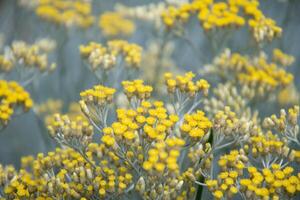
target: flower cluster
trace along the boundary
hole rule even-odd
[[[254,127],[255,125],[249,120],[243,118],[239,118],[235,112],[231,111],[231,108],[226,106],[224,109],[217,112],[214,117],[214,130],[218,133],[224,134],[226,136],[236,137],[240,136],[243,137],[238,140],[245,139],[251,135],[253,135],[255,131]]]
[[[281,64],[279,65],[275,62],[270,62],[267,57],[263,52],[257,56],[253,57],[244,56],[237,53],[232,53],[227,48],[225,51],[215,58],[212,65],[207,65],[203,72],[209,74],[213,74],[217,75],[220,79],[229,81],[230,79],[234,84],[238,83],[242,87],[243,95],[251,100],[254,96],[261,97],[270,97],[267,95],[271,92],[280,90],[292,84],[293,80],[293,75],[285,70]]]
[[[209,129],[212,127],[212,123],[205,115],[205,113],[199,110],[198,109],[195,113],[191,114],[186,114],[184,117],[184,121],[180,127],[180,128],[182,132],[182,136],[184,139],[186,135],[193,141],[201,141],[206,134],[207,134]]]
[[[129,43],[123,40],[113,40],[108,42],[107,46],[102,45],[91,41],[88,45],[84,45],[80,46],[80,53],[83,59],[87,60],[93,71],[95,71],[99,69],[108,70],[117,65],[119,59],[123,60],[126,64],[126,66],[134,68],[139,68],[141,60],[141,53],[142,49],[139,45]]]
[[[243,176],[243,171],[246,166],[248,162],[248,158],[242,150],[238,151],[237,150],[233,150],[228,154],[221,156],[218,162],[218,164],[221,168],[219,173],[217,179],[207,179],[206,182],[208,188],[216,199],[221,199],[226,196],[229,198],[231,198],[239,192],[239,184],[238,186],[239,177]]]
[[[66,115],[61,116],[60,114],[55,114],[53,123],[49,125],[47,127],[51,136],[55,139],[60,143],[64,145],[72,147],[81,151],[83,151],[92,140],[93,132],[93,128],[86,119],[83,118],[79,116],[74,120],[70,120],[70,118]]]
[[[120,3],[116,4],[115,8],[116,12],[117,12],[129,18],[135,19],[153,24],[157,29],[162,26],[161,13],[166,9],[166,5],[163,1],[158,3],[152,3],[145,5],[141,5],[133,7],[126,6]]]
[[[264,119],[264,124],[263,122],[264,128],[271,129],[273,129],[279,132],[281,136],[285,137],[288,141],[298,143],[296,144],[300,145],[299,138],[298,139],[299,131],[299,124],[298,124],[300,112],[299,110],[299,106],[295,106],[292,108],[288,109],[288,114],[283,108],[280,112],[280,116],[273,115]]]
[[[134,99],[143,101],[144,100],[149,98],[150,97],[153,90],[152,86],[148,85],[145,85],[143,80],[135,80],[131,81],[123,81],[122,83],[124,90],[124,92],[129,100]]]
[[[273,52],[272,60],[277,63],[283,66],[289,66],[293,64],[295,60],[295,58],[291,55],[287,54],[283,52],[279,49],[274,49]]]
[[[128,141],[129,144],[133,141],[139,140],[140,142],[157,140],[162,140],[172,133],[172,129],[177,121],[179,120],[178,116],[174,115],[168,115],[166,108],[163,107],[163,103],[158,101],[153,103],[147,101],[143,101],[140,106],[133,110],[134,109],[125,110],[127,109],[117,109],[117,117],[118,121],[112,123],[111,128],[113,129],[106,129],[109,130],[109,136],[113,133],[117,141],[124,142]]]
[[[48,58],[48,54],[52,52],[56,47],[56,42],[50,39],[45,38],[37,41],[33,44],[29,44],[23,41],[14,41],[8,49],[8,50],[5,54],[0,56],[1,68],[5,71],[9,71],[18,65],[24,66],[25,68],[32,69],[36,69],[41,72],[50,71],[54,70],[56,66],[54,63],[49,64]]]
[[[230,0],[223,2],[214,2],[214,0],[207,0],[203,1],[199,0],[195,0],[189,3],[185,3],[179,6],[169,6],[162,14],[163,22],[169,29],[174,28],[179,28],[184,24],[194,15],[198,15],[198,19],[201,24],[203,29],[207,31],[215,30],[219,28],[232,28],[241,27],[245,25],[247,19],[251,32],[252,30],[253,36],[258,43],[265,39],[271,40],[275,37],[280,36],[282,31],[280,27],[276,26],[276,23],[272,19],[265,17],[259,8],[259,2],[256,0],[253,1],[249,0],[235,1],[237,0]]]
[[[282,33],[282,29],[276,25],[276,23],[273,19],[264,17],[265,16],[259,16],[261,17],[257,17],[254,19],[250,19],[248,22],[250,29],[254,38],[257,43],[260,43],[267,40],[267,41],[271,41],[275,38],[280,37]]]
[[[135,30],[135,25],[131,20],[124,18],[125,17],[121,14],[117,12],[106,12],[102,14],[101,14],[99,18],[99,27],[105,36],[111,37],[122,36],[129,36],[133,34]]]
[[[4,186],[3,192],[2,196],[6,199],[35,199],[40,200],[56,198],[82,199],[101,198],[109,198],[115,195],[121,195],[130,185],[133,178],[126,167],[116,164],[113,168],[110,164],[111,155],[107,156],[107,160],[102,158],[99,154],[103,149],[103,147],[97,144],[93,143],[89,145],[86,154],[81,154],[69,148],[63,149],[58,148],[54,151],[44,155],[42,153],[38,154],[36,158],[26,157],[23,160],[23,165],[21,170],[17,173],[13,168],[9,166],[5,168],[0,167],[1,186]],[[95,166],[95,164],[99,158],[104,159]]]
[[[194,97],[197,93],[202,92],[206,95],[208,94],[208,90],[210,86],[208,82],[204,79],[200,79],[194,83],[192,79],[196,76],[191,72],[189,72],[183,75],[174,76],[172,73],[168,72],[169,73],[165,73],[165,83],[167,87],[168,92],[171,93],[175,93],[177,89],[178,90],[182,93],[187,94],[191,97]]]
[[[15,114],[19,112],[21,112],[17,110],[21,108],[21,110],[26,112],[27,111],[33,106],[33,102],[28,92],[24,90],[24,88],[14,81],[10,81],[0,80],[0,125],[2,126],[6,126],[11,118],[13,114]]]
[[[154,147],[149,150],[148,153],[148,157],[144,163],[143,162],[143,167],[147,172],[152,173],[166,174],[167,173],[179,173],[179,166],[177,163],[177,161],[180,155],[180,147],[182,147],[185,143],[185,141],[181,139],[177,138],[169,138],[165,141],[157,142]]]
[[[218,84],[218,86],[213,89],[213,96],[211,97],[206,98],[203,103],[204,105],[204,110],[214,115],[221,110],[224,110],[226,106],[230,107],[233,112],[235,112],[238,117],[243,117],[247,119],[253,118],[252,117],[251,112],[249,108],[247,108],[248,99],[242,94],[240,94],[244,92],[238,92],[238,89],[234,84],[230,83],[227,83],[223,84]]]
[[[94,18],[92,14],[91,0],[80,0],[76,1],[70,0],[40,0],[36,6],[35,11],[36,15],[46,20],[63,26],[68,27],[76,26],[82,28],[87,28],[91,26],[94,22]]]
[[[255,199],[259,198],[264,199],[268,198],[277,199],[281,199],[290,197],[295,195],[300,188],[300,173],[296,176],[291,173],[295,172],[293,167],[288,167],[282,168],[279,164],[274,164],[269,168],[264,168],[260,170],[252,166],[248,168],[249,178],[244,178],[239,180],[240,186],[240,191],[244,194],[247,199]]]
[[[94,125],[99,124],[99,126],[106,126],[107,117],[108,113],[108,107],[112,102],[114,93],[117,91],[113,88],[106,87],[102,85],[97,85],[90,89],[86,90],[80,93],[81,99],[79,103],[82,111],[84,114]]]
[[[275,161],[279,158],[282,159],[282,162],[287,159],[289,160],[293,160],[295,152],[290,149],[287,145],[285,141],[281,140],[278,136],[269,131],[266,133],[260,132],[256,135],[251,136],[244,146],[244,148],[249,157],[251,156],[254,159],[259,163],[265,167],[269,167],[271,163]]]

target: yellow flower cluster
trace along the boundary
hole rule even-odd
[[[203,92],[204,96],[208,94],[208,90],[210,86],[210,85],[206,80],[202,79],[199,80],[195,82],[194,83],[192,79],[195,77],[195,74],[191,72],[189,72],[185,74],[182,76],[181,75],[175,76],[171,73],[169,72],[164,74],[165,79],[165,83],[167,87],[167,89],[169,93],[173,93],[177,90],[183,93],[187,93],[189,96],[194,97],[197,93],[202,92]]]
[[[24,88],[14,81],[10,81],[0,80],[0,125],[4,126],[8,124],[8,122],[17,109],[18,108],[22,108],[25,112],[29,110],[33,105],[33,102],[31,98],[30,99],[30,94],[24,90]]]
[[[280,116],[277,117],[274,113],[271,117],[266,117],[263,124],[265,128],[278,130],[280,133],[284,133],[287,131],[288,127],[292,128],[298,125],[298,119],[300,115],[299,106],[295,106],[293,107],[288,109],[288,114],[283,108],[280,113]]]
[[[208,133],[208,131],[212,126],[212,122],[206,117],[204,112],[199,110],[198,109],[195,113],[191,114],[186,114],[184,117],[184,121],[182,125],[181,124],[180,129],[182,133],[182,137],[185,137],[186,135],[192,140],[198,141],[202,140],[204,136]]]
[[[244,145],[244,148],[247,153],[251,154],[254,158],[258,158],[263,162],[264,158],[269,155],[274,155],[277,157],[290,158],[291,160],[294,156],[293,157],[293,152],[289,154],[289,148],[285,143],[285,142],[281,140],[278,136],[274,134],[273,135],[271,131],[266,132],[268,133],[261,133],[261,131],[258,135],[250,137],[248,142],[249,143]]]
[[[80,101],[81,107],[83,104],[88,105],[92,105],[102,107],[108,104],[112,103],[114,93],[117,91],[113,88],[106,87],[102,85],[97,85],[90,89],[86,90],[80,93],[81,98],[82,100]]]
[[[92,15],[92,8],[91,1],[81,0],[39,0],[35,10],[36,15],[48,21],[61,25],[68,27],[75,26],[82,28],[87,28],[91,26],[94,22],[94,18]]]
[[[4,73],[10,71],[12,69],[13,65],[13,63],[7,58],[3,55],[0,55],[0,75],[3,71]]]
[[[182,4],[178,7],[173,6],[169,6],[162,14],[162,18],[164,23],[168,28],[172,28],[180,26],[188,21],[193,15],[197,15],[202,27],[205,31],[209,31],[214,30],[218,28],[230,28],[241,27],[245,25],[247,19],[250,29],[252,30],[254,38],[259,42],[266,38],[270,40],[277,36],[281,36],[281,28],[277,26],[273,20],[264,16],[262,12],[259,9],[259,0],[230,0],[223,2],[216,2],[213,0],[195,0],[191,2]]]
[[[126,62],[126,66],[134,68],[139,68],[141,61],[141,57],[142,49],[139,45],[135,44],[128,43],[127,41],[121,40],[112,40],[108,42],[107,47],[100,44],[94,42],[90,42],[89,44],[80,46],[80,53],[83,59],[86,59],[94,71],[100,68],[106,70],[110,69],[116,65],[117,58],[120,57]]]
[[[8,200],[17,199],[31,199],[44,200],[68,198],[69,199],[79,199],[84,200],[91,199],[97,196],[97,198],[106,198],[114,194],[121,195],[131,184],[133,177],[129,172],[127,168],[116,162],[113,168],[109,160],[114,158],[113,154],[107,154],[107,160],[100,156],[98,152],[103,152],[103,146],[93,143],[88,146],[86,154],[83,155],[69,148],[63,149],[57,149],[53,152],[50,152],[46,155],[38,154],[36,158],[29,157],[23,158],[23,167],[18,173],[11,167],[4,168],[0,166],[1,187],[4,186],[3,192],[3,197]],[[102,158],[100,162],[96,164],[98,158]]]
[[[107,130],[107,135],[114,135],[115,139],[120,142],[126,142],[129,144],[137,140],[147,140],[145,141],[161,140],[165,139],[170,133],[175,124],[179,119],[177,115],[168,115],[166,108],[163,107],[163,103],[158,101],[151,103],[147,101],[143,101],[139,107],[135,110],[131,109],[128,110],[124,109],[117,109],[117,121],[113,123],[109,129],[105,129],[105,134]]]
[[[265,118],[263,122],[263,127],[272,130],[272,129],[276,131],[280,134],[280,136],[287,140],[289,142],[293,142],[299,145],[300,143],[298,136],[299,136],[299,121],[300,111],[299,106],[295,106],[293,107],[288,109],[288,113],[283,109],[281,109],[280,114],[278,117],[274,114],[270,117]]]
[[[99,22],[98,24],[100,28],[104,35],[109,37],[124,36],[129,36],[133,34],[135,30],[135,25],[132,20],[127,19],[121,14],[117,12],[106,12],[102,14],[101,14],[99,18]]]
[[[244,150],[236,151],[238,150],[234,150],[227,154],[221,156],[217,164],[221,167],[221,171],[218,175],[218,179],[207,179],[205,183],[207,184],[208,189],[212,192],[214,197],[217,199],[222,199],[226,194],[230,198],[231,198],[240,191],[237,183],[239,179],[243,174],[243,170],[246,166],[248,159],[243,151]]]
[[[242,84],[249,85],[261,86],[261,90],[260,93],[263,93],[276,88],[284,87],[292,83],[294,76],[290,73],[289,73],[283,69],[279,68],[275,63],[268,63],[265,58],[264,56],[261,56],[257,58],[256,65],[252,66],[248,66],[245,72],[238,75],[239,80]]]
[[[108,46],[111,50],[114,53],[123,55],[125,61],[128,66],[131,66],[137,68],[139,67],[141,62],[142,56],[142,47],[136,44],[127,42],[128,41],[122,40],[113,40],[108,42]]]
[[[254,126],[251,121],[242,118],[238,118],[238,117],[235,112],[231,111],[230,107],[225,106],[224,110],[221,110],[216,113],[214,119],[213,123],[214,129],[215,130],[219,133],[223,134],[226,136],[231,136],[235,137],[242,136],[242,137],[252,135],[254,134],[256,130]]]
[[[293,64],[295,60],[294,56],[287,54],[283,52],[279,49],[274,49],[273,52],[272,60],[277,63],[285,67],[285,66],[289,66]]]
[[[296,193],[300,191],[300,173],[296,176],[292,174],[294,172],[294,168],[290,167],[281,168],[281,166],[277,164],[273,164],[270,168],[263,168],[261,171],[256,168],[252,166],[248,167],[249,178],[242,179],[241,178],[239,182],[241,187],[241,192],[245,193],[245,197],[248,199],[268,199],[270,198],[278,200],[284,198],[288,196],[292,196],[296,195]]]
[[[267,57],[264,53],[254,57],[250,57],[246,56],[236,53],[232,53],[227,49],[216,58],[215,58],[212,65],[206,65],[204,73],[217,75],[220,79],[225,80],[238,80],[238,83],[245,87],[246,87],[255,91],[257,97],[264,97],[268,94],[274,91],[277,91],[292,84],[294,78],[292,74],[285,70],[281,64],[277,64],[277,62],[270,62]]]
[[[176,174],[179,173],[179,166],[177,162],[178,159],[180,155],[180,149],[185,143],[185,141],[179,138],[174,137],[172,138],[167,138],[166,141],[161,141],[156,143],[155,146],[148,151],[148,157],[144,163],[143,162],[143,167],[147,172],[151,173],[155,172],[159,174],[174,173]]]
[[[51,137],[55,138],[56,140],[64,145],[66,145],[77,149],[80,148],[84,148],[92,141],[93,133],[93,126],[91,126],[87,120],[80,116],[73,120],[69,120],[71,119],[66,115],[61,116],[60,114],[55,114],[54,116],[54,120],[47,128]]]
[[[152,86],[148,85],[144,85],[144,81],[142,80],[135,80],[131,81],[123,81],[122,83],[124,90],[124,92],[129,100],[133,98],[134,96],[136,99],[143,100],[147,99],[150,97],[153,90]]]
[[[53,40],[47,39],[41,39],[43,40],[39,40],[32,44],[29,44],[23,41],[14,41],[9,49],[9,53],[11,56],[10,61],[12,65],[10,68],[11,69],[17,65],[21,65],[30,69],[32,68],[37,69],[41,72],[49,71],[53,71],[56,67],[56,64],[54,63],[49,64],[48,58],[48,54],[54,50],[56,46],[56,44]]]
[[[248,22],[250,29],[255,40],[255,41],[259,43],[265,41],[265,40],[270,41],[271,41],[275,38],[280,37],[282,33],[282,29],[276,25],[276,23],[273,19],[264,17],[265,16],[261,16],[254,19],[250,19]]]

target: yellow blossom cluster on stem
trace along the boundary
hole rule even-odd
[[[152,86],[148,85],[145,85],[143,80],[134,80],[132,81],[123,81],[122,83],[124,90],[124,92],[129,100],[130,100],[133,98],[137,99],[135,100],[140,100],[142,101],[147,99],[150,97],[153,90]]]
[[[294,56],[284,53],[282,50],[276,48],[276,49],[273,50],[272,60],[277,63],[285,67],[288,66],[292,65],[293,64],[295,60]]]
[[[275,21],[269,18],[265,17],[261,10],[259,8],[259,0],[234,0],[220,1],[222,2],[211,0],[194,0],[191,2],[185,3],[177,7],[175,6],[169,6],[162,14],[162,18],[163,22],[168,29],[176,28],[180,28],[184,24],[193,16],[197,15],[200,23],[202,27],[205,31],[210,31],[215,30],[221,28],[238,28],[244,26],[248,23],[248,24],[253,36],[258,43],[266,39],[271,40],[276,37],[280,36],[282,31],[281,28],[276,25]]]
[[[204,73],[209,74],[213,74],[217,76],[224,81],[232,81],[237,84],[241,85],[243,89],[242,92],[250,98],[257,97],[255,98],[264,97],[270,97],[267,94],[274,92],[279,91],[291,85],[294,79],[293,75],[284,69],[285,67],[277,62],[273,62],[268,59],[267,55],[262,52],[257,56],[251,57],[243,55],[236,53],[231,53],[229,49],[227,49],[213,60],[213,64],[205,66]]]
[[[14,41],[8,49],[5,55],[0,55],[0,65],[1,71],[8,72],[15,68],[19,66],[23,66],[28,72],[33,69],[37,69],[37,71],[42,72],[53,71],[56,67],[56,63],[49,63],[48,55],[56,48],[56,42],[50,39],[45,38],[36,41],[32,44],[27,43],[23,41]]]
[[[277,157],[282,159],[283,161],[285,160],[289,160],[293,161],[295,157],[295,151],[288,147],[285,141],[280,139],[281,138],[274,134],[270,131],[266,133],[260,132],[256,135],[251,136],[245,145],[244,144],[244,149],[248,155],[249,156],[251,156],[258,161],[264,166],[268,166],[273,160],[269,157],[275,158]]]
[[[149,142],[157,140],[163,140],[172,133],[172,130],[175,124],[179,119],[177,115],[169,115],[164,107],[162,102],[156,101],[158,102],[151,103],[147,101],[143,101],[140,106],[135,109],[117,109],[117,121],[112,123],[111,127],[109,129],[105,129],[110,135],[120,142],[124,142],[131,145],[135,141],[144,142],[148,141]]]
[[[245,139],[251,135],[255,134],[255,131],[257,131],[257,126],[256,128],[254,123],[249,120],[247,120],[243,118],[239,118],[235,112],[231,111],[230,107],[225,106],[225,108],[224,109],[217,112],[214,117],[213,126],[214,129],[217,133],[224,134],[226,138],[226,136],[230,136],[236,139],[238,138],[236,137],[240,137],[239,140],[244,139]]]
[[[74,0],[76,1],[70,0],[39,0],[35,8],[36,15],[50,22],[67,27],[71,27],[73,26],[83,28],[87,28],[93,25],[95,19],[92,15],[92,5],[90,0]]]
[[[98,69],[108,70],[114,67],[118,64],[118,59],[121,58],[125,63],[127,67],[134,68],[140,68],[142,49],[139,45],[135,44],[122,40],[112,40],[108,42],[107,46],[98,43],[92,42],[86,45],[80,45],[80,51],[81,57],[88,62],[94,72]]]
[[[82,97],[82,102],[83,102],[87,105],[91,104],[97,106],[101,107],[106,105],[112,103],[114,93],[117,91],[113,88],[106,87],[102,85],[97,85],[90,89],[86,90],[80,93],[81,99]]]
[[[106,12],[102,14],[101,14],[99,18],[99,22],[98,23],[99,27],[104,35],[108,37],[126,36],[130,36],[134,33],[135,29],[135,25],[134,22],[130,20],[125,18],[121,13],[115,12]]]
[[[281,166],[277,164],[273,164],[268,168],[264,168],[260,170],[252,166],[248,167],[249,178],[244,178],[239,180],[240,186],[240,191],[244,194],[247,199],[258,199],[256,198],[265,199],[270,199],[268,198],[276,199],[280,199],[289,198],[292,196],[296,195],[296,193],[300,191],[300,174],[293,176],[294,168],[289,166],[287,167],[281,168]]]
[[[183,75],[184,76],[180,75],[175,76],[171,73],[169,72],[164,74],[165,79],[165,83],[167,87],[168,92],[171,93],[175,93],[176,90],[181,91],[179,92],[185,93],[192,97],[194,97],[197,93],[202,92],[206,95],[208,94],[208,90],[210,86],[210,85],[207,81],[203,79],[199,79],[199,80],[195,82],[192,80],[195,76],[195,74],[191,72],[189,72]]]
[[[103,146],[93,143],[88,146],[87,150],[84,155],[69,148],[63,149],[58,149],[45,155],[41,153],[35,158],[29,157],[22,158],[22,168],[18,173],[11,167],[4,167],[0,166],[1,188],[3,185],[3,194],[4,199],[33,199],[42,200],[68,198],[71,199],[76,199],[107,198],[115,194],[122,195],[132,182],[133,177],[126,167],[117,162],[112,166],[110,162],[114,155],[110,154],[106,154],[105,158],[98,153],[103,152]],[[97,163],[99,158],[103,159]]]
[[[122,40],[113,40],[108,42],[108,47],[110,48],[113,53],[120,54],[124,56],[124,60],[127,65],[130,66],[137,68],[138,68],[141,62],[142,54],[142,47],[139,46],[139,45]]]
[[[208,132],[208,131],[212,126],[212,122],[206,117],[204,112],[199,110],[192,114],[186,114],[184,117],[184,121],[180,127],[180,129],[182,133],[182,137],[186,137],[186,136],[192,140],[193,141],[201,141],[203,138]]]
[[[274,114],[271,116],[264,119],[263,124],[264,128],[277,131],[279,134],[290,142],[293,142],[300,146],[300,142],[298,137],[299,135],[299,121],[300,111],[299,106],[295,106],[291,108],[289,108],[287,112],[283,109],[281,109],[280,114],[280,116],[277,116]]]
[[[144,163],[143,162],[143,167],[147,172],[152,173],[166,174],[167,173],[179,173],[179,166],[177,162],[178,159],[180,155],[180,147],[182,147],[185,143],[185,141],[181,139],[177,138],[173,137],[175,138],[168,138],[164,141],[157,142],[153,148],[149,149],[148,153],[148,157]]]
[[[80,93],[81,99],[79,103],[81,109],[84,114],[93,124],[93,125],[97,127],[99,132],[100,127],[105,127],[106,125],[107,118],[109,109],[109,105],[113,102],[113,97],[114,93],[115,95],[116,89],[103,86],[104,85],[97,85],[90,89],[86,90]]]
[[[79,116],[74,120],[70,120],[70,118],[66,115],[61,116],[60,114],[55,114],[54,117],[54,121],[47,127],[50,135],[60,143],[67,146],[80,150],[84,150],[88,144],[92,141],[93,133],[93,126],[90,125],[88,121],[80,116]]]
[[[20,109],[24,112],[28,111],[33,105],[33,102],[31,98],[30,99],[30,94],[21,86],[16,82],[14,81],[10,81],[0,80],[0,125],[2,126],[6,126],[11,118],[13,114],[18,114],[18,109]]]
[[[219,173],[218,174],[217,179],[207,179],[205,182],[208,188],[216,199],[221,199],[225,197],[231,198],[239,192],[239,188],[238,183],[240,177],[243,176],[243,171],[247,164],[248,160],[248,159],[243,150],[237,151],[238,150],[233,150],[228,154],[223,155],[219,158],[218,164],[221,168]]]

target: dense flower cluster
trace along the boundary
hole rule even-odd
[[[236,82],[242,86],[244,91],[244,95],[250,97],[255,95],[257,97],[266,97],[268,93],[279,90],[288,86],[292,83],[293,79],[293,75],[285,70],[281,64],[277,64],[277,62],[269,62],[266,55],[263,53],[253,58],[236,53],[232,53],[227,49],[217,57],[214,60],[213,64],[206,66],[205,72],[209,74],[215,74],[219,77],[224,80],[228,80],[232,79],[233,81],[237,80]],[[273,56],[273,60],[278,60],[278,55],[275,53]],[[286,64],[290,64],[288,61]]]
[[[294,169],[293,167],[288,167],[282,168],[279,164],[274,164],[269,168],[264,168],[260,170],[254,167],[248,167],[249,178],[240,179],[239,183],[241,188],[241,192],[243,192],[246,198],[251,199],[263,198],[282,199],[287,198],[296,194],[300,189],[300,174],[296,175],[293,175]]]
[[[192,80],[195,76],[196,75],[191,72],[189,72],[184,75],[184,76],[179,75],[174,77],[175,76],[171,73],[165,73],[165,84],[167,85],[168,91],[168,92],[173,93],[177,90],[178,90],[183,93],[185,93],[192,97],[196,95],[196,93],[202,92],[205,94],[207,94],[210,86],[208,82],[207,81],[203,79],[199,79],[197,82],[193,82],[193,80]]]
[[[11,45],[7,50],[4,55],[0,55],[0,61],[1,71],[7,71],[5,72],[11,71],[15,67],[19,65],[29,69],[36,69],[41,72],[50,71],[54,70],[56,66],[54,63],[49,64],[48,54],[54,50],[56,46],[56,42],[50,39],[44,38],[46,39],[37,40],[34,44],[29,44],[23,41],[13,41]]]
[[[214,197],[217,199],[221,199],[226,196],[229,198],[231,198],[239,192],[239,184],[238,186],[239,177],[243,176],[244,172],[243,171],[246,166],[248,159],[245,154],[242,150],[240,151],[234,150],[227,154],[221,156],[218,162],[218,164],[221,168],[219,173],[217,179],[207,179],[206,182],[208,189],[212,192]]]
[[[107,46],[104,46],[98,43],[91,42],[87,45],[80,46],[80,53],[83,59],[87,61],[93,71],[100,70],[108,70],[116,66],[121,65],[123,61],[127,67],[134,68],[139,68],[141,61],[141,57],[142,49],[139,45],[133,44],[123,40],[112,40],[107,43]]]
[[[299,106],[295,106],[292,108],[288,109],[287,113],[283,108],[280,112],[280,116],[273,115],[264,119],[264,123],[263,124],[265,128],[277,131],[281,136],[285,138],[290,142],[294,142],[300,145],[300,142],[298,138],[299,132],[299,114],[300,116]]]
[[[106,12],[99,16],[99,24],[98,22],[99,27],[105,36],[111,37],[122,36],[129,36],[133,34],[135,30],[135,24],[131,20],[124,18],[124,16],[117,12]]]
[[[162,14],[163,21],[167,28],[174,28],[182,26],[182,24],[186,23],[193,15],[198,15],[198,18],[204,30],[207,31],[215,30],[219,28],[234,28],[244,26],[248,22],[250,28],[256,41],[260,42],[266,39],[271,40],[275,37],[281,36],[282,29],[276,25],[275,21],[271,19],[264,16],[261,10],[259,10],[259,0],[250,1],[252,0],[230,0],[223,2],[214,2],[214,0],[194,0],[189,3],[185,3],[177,7],[175,6],[169,6]]]
[[[145,85],[143,80],[134,80],[132,81],[123,81],[122,83],[124,90],[124,92],[129,100],[132,100],[133,98],[136,100],[141,100],[147,99],[150,97],[153,90],[152,86],[148,85]]]
[[[183,139],[185,136],[186,133],[192,141],[194,140],[198,141],[203,139],[203,137],[207,134],[208,130],[212,127],[212,122],[206,117],[204,112],[198,110],[196,113],[190,114],[186,114],[184,117],[184,121],[180,128],[182,132],[183,136],[182,134]]]
[[[35,8],[36,15],[48,21],[61,25],[68,27],[75,26],[82,28],[87,28],[91,26],[94,22],[94,18],[92,14],[91,0],[75,0],[77,1],[69,0],[39,0]]]
[[[10,81],[0,80],[0,127],[6,126],[11,118],[13,114],[18,114],[18,112],[22,112],[27,111],[33,106],[33,102],[28,92],[24,90],[24,88],[14,81]]]
[[[70,118],[66,115],[61,116],[59,113],[54,116],[54,120],[52,124],[48,125],[48,129],[51,136],[57,140],[58,142],[71,147],[82,150],[81,148],[85,148],[92,140],[93,132],[93,127],[89,124],[87,120],[79,116],[74,120],[70,120]]]
[[[105,127],[106,125],[107,118],[108,112],[108,105],[112,103],[114,93],[117,91],[113,88],[106,87],[102,85],[97,85],[90,89],[86,90],[80,93],[81,99],[79,103],[82,111],[87,118],[97,127],[100,126],[101,127]],[[100,124],[97,126],[95,123]]]

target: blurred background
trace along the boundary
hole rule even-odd
[[[26,88],[30,93],[35,103],[40,103],[45,101],[50,98],[56,99],[60,99],[64,102],[63,111],[67,111],[70,103],[79,100],[79,92],[92,86],[98,82],[94,75],[86,68],[83,65],[78,48],[80,44],[85,44],[90,41],[104,42],[105,40],[97,26],[84,30],[73,28],[64,28],[45,21],[37,17],[33,11],[25,6],[21,6],[19,1],[15,0],[0,0],[0,22],[1,46],[4,48],[15,40],[22,40],[31,43],[40,38],[48,37],[57,41],[57,49],[49,59],[57,63],[57,69],[51,74],[40,79],[37,84],[33,84]],[[55,144],[49,137],[43,123],[32,110],[24,114],[13,118],[6,129],[0,132],[0,163],[5,164],[14,164],[18,167],[20,158],[25,155],[34,155],[40,152],[46,152],[56,147]],[[300,12],[300,0],[281,1],[283,0],[261,0],[261,7],[266,16],[273,18],[283,30],[283,36],[266,47],[265,51],[270,51],[273,47],[277,47],[296,58],[296,62],[289,70],[294,73],[296,88],[300,89]],[[188,70],[197,71],[205,64],[211,61],[211,52],[207,51],[208,47],[207,39],[195,24],[191,22],[188,29],[188,36],[197,48],[201,56],[184,41],[179,39],[175,39],[174,48],[170,55],[176,66],[186,71]],[[98,17],[102,12],[113,10],[115,5],[119,3],[130,6],[136,6],[154,3],[160,1],[142,0],[93,0],[93,16]],[[140,22],[136,22],[136,31],[128,40],[139,44],[147,49],[152,38],[151,33],[152,29],[145,24]],[[242,29],[239,33],[230,38],[227,46],[235,51],[242,52],[247,52],[245,46],[247,39]],[[276,112],[280,109],[272,105],[265,105],[271,110]],[[8,79],[14,79],[13,76]]]

